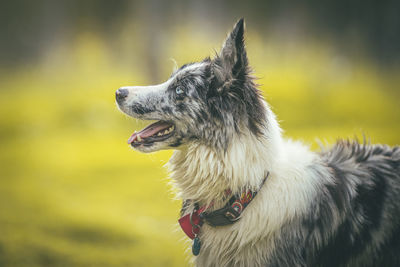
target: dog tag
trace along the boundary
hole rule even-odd
[[[201,247],[201,242],[198,236],[197,236],[193,239],[192,252],[194,256],[197,256],[199,254]]]

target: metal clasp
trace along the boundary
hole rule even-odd
[[[226,211],[225,213],[225,217],[229,220],[233,222],[234,221],[235,221],[239,219],[239,215],[237,218],[235,214],[229,211]]]
[[[197,209],[194,209],[190,214],[190,222],[192,226],[192,232],[195,237],[197,237],[197,235],[194,231],[195,227],[196,228],[199,230],[200,230],[200,226],[194,223],[192,219],[192,217],[193,213],[197,211]]]

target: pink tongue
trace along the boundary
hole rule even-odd
[[[157,122],[152,124],[148,126],[139,132],[136,132],[131,135],[127,142],[130,144],[136,140],[138,135],[140,135],[141,138],[146,138],[151,136],[157,133],[162,130],[167,129],[173,125],[163,121],[159,121]]]

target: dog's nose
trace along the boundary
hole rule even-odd
[[[119,102],[123,101],[128,95],[129,93],[130,92],[126,89],[121,88],[117,90],[116,93],[116,100]]]

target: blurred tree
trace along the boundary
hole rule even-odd
[[[306,31],[314,31],[337,41],[338,45],[345,47],[352,52],[357,52],[360,44],[366,48],[376,60],[384,64],[398,63],[400,56],[400,0],[356,0],[352,1],[342,0],[319,1],[315,0],[294,1],[286,0],[253,0],[244,2],[240,0],[201,1],[163,0],[138,1],[120,0],[111,1],[103,0],[61,0],[57,1],[45,0],[32,1],[28,0],[5,1],[0,10],[0,64],[4,66],[16,65],[40,58],[54,43],[64,42],[78,32],[82,25],[90,25],[91,29],[98,31],[109,37],[120,26],[122,21],[130,20],[138,22],[147,34],[142,41],[146,43],[147,67],[153,80],[159,80],[158,68],[156,61],[162,50],[163,34],[171,24],[182,25],[188,20],[196,19],[216,25],[221,23],[232,24],[232,20],[243,16],[253,23],[252,27],[264,31],[274,28],[284,32],[294,28],[304,27]]]

